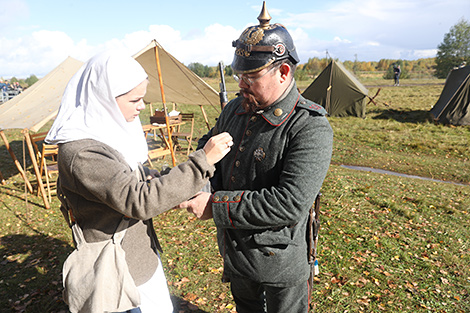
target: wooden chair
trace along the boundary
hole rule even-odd
[[[50,145],[45,143],[44,140],[48,132],[43,132],[34,134],[29,133],[29,136],[36,155],[36,161],[39,168],[40,178],[43,182],[45,181],[49,199],[49,202],[51,202],[51,196],[56,190],[56,177],[58,173],[57,161],[58,147],[57,145]],[[37,195],[40,196],[41,191],[38,185]]]
[[[178,140],[180,138],[185,139],[188,145],[187,151],[187,155],[189,155],[191,149],[192,150],[194,151],[194,149],[191,144],[192,144],[193,133],[194,129],[194,113],[181,113],[182,121],[191,126],[189,127],[191,128],[188,127],[187,131],[183,131],[179,125],[176,130],[172,133],[172,139],[175,144],[174,143],[174,148],[180,147]]]
[[[51,203],[51,194],[56,194],[56,188],[58,173],[57,155],[58,155],[58,145],[52,145],[43,143],[42,145],[40,163],[39,161],[40,167],[40,173],[41,179],[43,176],[43,170],[44,172],[44,177],[46,181],[46,187],[48,194],[49,200]]]
[[[32,145],[34,149],[36,156],[36,161],[38,164],[40,163],[41,155],[42,144],[44,143],[44,140],[47,135],[48,132],[42,132],[40,133],[36,133],[34,134],[28,133],[31,140]]]

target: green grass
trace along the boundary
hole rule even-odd
[[[470,312],[470,233],[468,229],[470,205],[470,184],[469,157],[470,128],[435,125],[427,114],[441,93],[443,81],[428,81],[402,80],[400,87],[392,87],[380,81],[365,81],[369,85],[381,85],[377,105],[368,104],[366,118],[329,118],[335,134],[333,160],[323,186],[322,210],[319,249],[320,275],[316,277],[312,308],[317,312]],[[65,312],[67,308],[61,300],[61,267],[68,253],[72,251],[71,234],[58,208],[60,203],[54,198],[51,210],[45,210],[41,199],[34,194],[26,194],[24,184],[2,142],[0,149],[0,170],[8,183],[0,188],[0,267],[0,312]],[[154,225],[164,248],[162,259],[171,291],[180,312],[233,312],[235,307],[228,286],[220,282],[222,265],[215,239],[216,231],[213,221],[199,221],[185,211],[172,210],[155,218]],[[342,164],[372,167],[464,184],[442,183],[347,169]],[[23,144],[20,130],[6,130],[6,134],[18,159],[28,170],[28,176],[34,182],[29,157],[23,157]],[[207,131],[199,107],[180,105],[179,111],[197,113],[196,137],[200,137]],[[205,107],[212,127],[219,108]],[[237,92],[235,84],[228,81],[229,99]],[[158,168],[172,162],[168,157],[153,164]],[[177,162],[185,161],[186,156],[178,151]],[[375,95],[378,87],[369,87],[369,95]],[[141,120],[148,121],[147,109]],[[300,89],[309,85],[301,81]]]

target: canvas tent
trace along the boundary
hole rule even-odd
[[[350,116],[365,117],[366,98],[368,94],[368,90],[343,66],[341,62],[332,60],[329,64],[311,84],[306,89],[302,95],[306,98],[323,106],[330,116],[340,116],[338,117]]]
[[[149,103],[162,102],[162,90],[164,90],[164,96],[166,101],[178,104],[188,104],[200,106],[207,124],[208,124],[207,118],[203,106],[205,105],[220,106],[220,100],[217,92],[197,75],[162,48],[160,44],[155,40],[133,56],[143,67],[149,76],[149,86],[144,100]],[[159,62],[161,69],[162,87],[160,83],[159,71],[156,57],[159,56]]]
[[[19,95],[13,98],[0,106],[0,130],[17,128],[20,129],[27,129],[36,132],[45,124],[57,114],[64,89],[71,78],[84,63],[69,57],[49,73]]]
[[[47,208],[49,204],[45,197],[44,187],[39,174],[34,151],[33,151],[27,135],[29,131],[36,132],[51,119],[57,115],[63,93],[68,82],[75,73],[76,73],[83,63],[70,57],[65,60],[49,73],[19,95],[6,102],[0,106],[0,134],[15,164],[22,175],[31,192],[32,189],[20,164],[16,158],[3,131],[7,129],[22,129],[28,144],[29,151],[38,179],[38,184],[41,191]]]
[[[459,69],[452,70],[447,78],[445,85],[438,100],[430,112],[432,115],[435,121],[445,124],[460,125],[470,125],[470,65]]]

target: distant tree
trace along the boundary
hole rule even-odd
[[[391,63],[393,63],[393,61],[388,59],[380,59],[378,63],[376,69],[379,71],[387,71],[390,67]]]
[[[354,72],[355,67],[356,63],[355,61],[345,60],[346,61],[342,62],[344,66],[348,71],[353,72]]]
[[[438,50],[436,60],[436,70],[435,75],[439,78],[446,78],[450,70],[459,65],[465,60],[468,64],[470,61],[470,23],[462,18],[457,24],[451,27],[449,32],[444,35],[443,42],[438,45]]]
[[[233,74],[233,68],[232,70],[231,65],[226,65],[224,69],[225,75],[231,77]]]
[[[310,77],[307,72],[303,67],[298,67],[295,72],[294,75],[295,80],[298,81],[304,81],[309,79]]]
[[[31,86],[39,80],[33,73],[31,76],[26,79],[25,78],[25,82],[28,86],[29,87]]]
[[[206,66],[206,70],[205,72],[207,77],[213,78],[220,77],[220,74],[217,66],[212,67]]]
[[[314,76],[316,76],[322,72],[326,67],[329,63],[327,59],[326,58],[320,59],[316,57],[312,58],[309,58],[307,63],[305,65],[305,69],[308,74]]]
[[[197,75],[200,77],[207,77],[206,66],[205,66],[202,64],[197,62],[195,63],[190,63],[187,67]]]

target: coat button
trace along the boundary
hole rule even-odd
[[[237,181],[236,180],[235,176],[231,176],[231,181],[233,182]]]
[[[218,202],[220,200],[219,196],[214,196],[213,199],[214,202]]]
[[[225,202],[229,200],[229,197],[226,195],[222,197],[222,201]]]
[[[276,110],[275,108],[274,115],[278,117],[282,115],[283,112],[282,109],[278,108]]]
[[[244,146],[240,146],[239,149],[240,152],[244,152],[246,148]]]
[[[257,117],[255,116],[253,116],[249,119],[253,122],[255,122],[257,119]]]
[[[252,135],[252,131],[251,130],[247,130],[246,133],[247,136],[251,136]]]
[[[241,200],[241,196],[238,195],[234,197],[233,200],[237,202],[239,202]]]
[[[241,162],[238,160],[235,162],[235,166],[237,167],[240,167]]]

